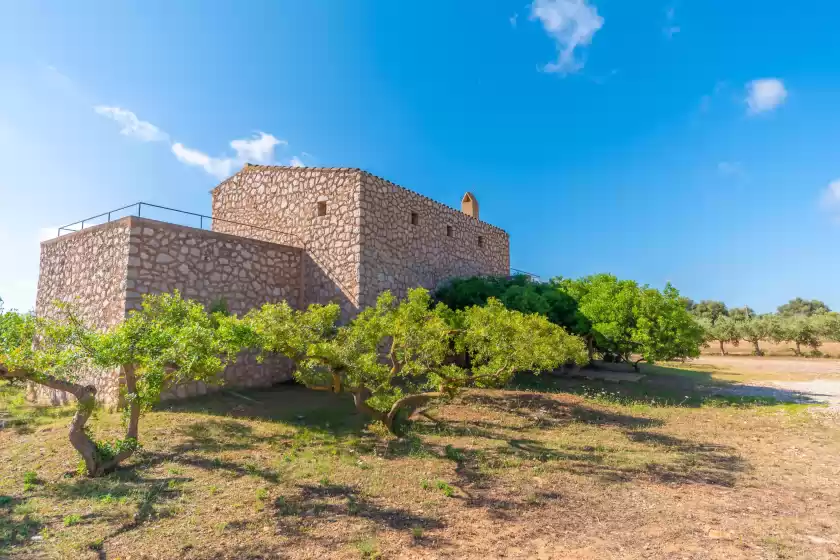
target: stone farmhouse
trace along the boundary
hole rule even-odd
[[[409,288],[420,286],[432,289],[451,277],[510,274],[508,233],[479,219],[479,203],[471,193],[464,194],[459,211],[356,168],[306,168],[248,165],[212,190],[212,229],[193,228],[131,215],[42,242],[36,314],[48,316],[54,312],[53,300],[74,301],[85,319],[102,329],[117,323],[131,310],[139,307],[143,295],[179,290],[184,296],[208,305],[223,299],[231,312],[241,314],[266,302],[286,301],[298,309],[313,303],[339,302],[345,321],[387,289],[401,298]],[[243,355],[224,372],[224,383],[233,386],[267,386],[290,378],[290,364],[283,359],[258,365],[253,356]],[[105,404],[115,404],[119,396],[119,371],[90,371],[83,373]],[[187,397],[214,389],[198,382],[174,388],[170,397]],[[67,400],[68,395],[32,388],[33,399],[57,403]]]

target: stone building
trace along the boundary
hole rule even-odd
[[[420,286],[432,289],[452,277],[509,274],[509,238],[507,232],[479,220],[478,202],[472,193],[465,193],[459,211],[356,168],[304,168],[248,165],[212,190],[212,230],[198,229],[132,216],[86,228],[42,243],[36,314],[47,316],[54,312],[53,300],[73,301],[87,321],[103,329],[120,321],[129,311],[138,307],[143,295],[180,290],[184,296],[208,304],[224,298],[230,311],[239,314],[267,302],[285,301],[300,309],[311,303],[339,302],[346,320],[387,289],[401,298],[409,288]],[[289,378],[290,366],[283,359],[261,365],[246,354],[224,371],[224,383],[236,386],[266,386]],[[104,402],[115,403],[119,395],[119,375],[115,371],[84,372]],[[172,396],[189,396],[213,390],[198,382],[173,389]],[[32,397],[61,403],[67,395],[39,392]]]

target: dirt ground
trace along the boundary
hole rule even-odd
[[[840,413],[840,360],[819,358],[786,358],[743,356],[702,356],[692,362],[693,367],[713,367],[719,377],[742,383],[742,385],[728,389],[729,394],[739,394],[753,396],[767,396],[790,402],[809,402],[813,401],[826,403],[831,411]]]
[[[76,458],[66,439],[67,417],[28,409],[8,392],[6,407],[17,421],[0,432],[0,558],[146,559],[333,558],[479,559],[508,558],[569,559],[693,558],[700,559],[827,559],[840,557],[840,427],[830,416],[810,413],[814,407],[721,393],[739,375],[747,387],[766,372],[740,372],[709,363],[694,363],[684,368],[648,367],[640,383],[618,384],[563,378],[524,378],[514,390],[475,390],[418,416],[408,436],[396,440],[354,413],[348,398],[293,387],[219,395],[168,404],[146,415],[141,426],[142,451],[117,473],[91,480],[75,474]],[[100,413],[94,428],[99,438],[119,434],[119,415]]]

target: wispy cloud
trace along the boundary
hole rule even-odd
[[[747,95],[745,100],[748,107],[748,113],[754,115],[774,110],[785,102],[788,96],[788,92],[780,79],[774,78],[766,78],[751,81],[746,85]]]
[[[518,19],[518,13],[514,13],[509,19],[509,20],[511,27],[515,28],[517,27]]]
[[[185,146],[181,143],[172,144],[172,151],[178,160],[186,164],[201,167],[209,174],[220,179],[227,178],[237,168],[247,163],[266,164],[271,164],[275,162],[274,153],[277,145],[287,145],[286,141],[277,139],[273,135],[258,131],[251,139],[240,139],[231,141],[230,146],[235,151],[235,156],[221,157],[212,157],[205,153]]]
[[[116,122],[122,127],[120,131],[121,134],[146,142],[168,141],[168,135],[162,131],[156,126],[146,121],[139,120],[134,112],[118,107],[110,107],[101,105],[94,107],[94,111],[98,114],[104,116]]]
[[[293,167],[306,167],[306,164],[297,156],[293,156],[290,161],[290,165]]]
[[[556,62],[549,63],[542,67],[544,71],[565,74],[576,72],[583,67],[583,62],[577,60],[575,56],[575,50],[590,44],[595,34],[604,25],[604,19],[599,16],[595,7],[588,4],[586,0],[534,0],[531,9],[530,19],[540,21],[546,33],[555,41],[558,53]]]

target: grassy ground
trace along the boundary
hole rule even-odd
[[[721,382],[713,374],[692,369],[651,368],[643,384],[620,386],[557,378],[521,378],[515,391],[471,391],[416,418],[410,436],[396,441],[354,413],[349,399],[293,387],[201,398],[165,406],[145,416],[141,427],[143,450],[125,469],[99,480],[75,475],[77,458],[68,444],[62,412],[39,413],[22,404],[10,408],[17,421],[0,433],[0,557],[29,558],[518,558],[833,558],[840,554],[840,433],[834,419],[804,406],[708,396],[708,389]],[[95,421],[98,436],[118,435],[119,415],[101,413]],[[0,408],[19,399],[7,388],[0,387]]]

